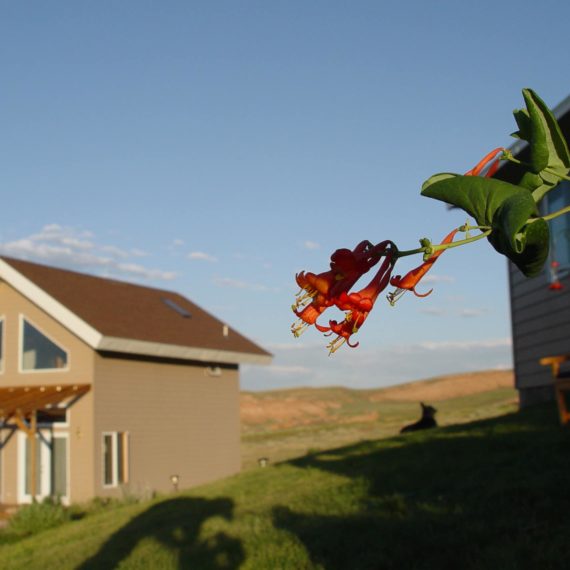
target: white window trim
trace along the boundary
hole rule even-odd
[[[46,462],[49,466],[49,470],[45,471],[41,478],[40,485],[43,491],[43,486],[49,483],[53,487],[51,463],[53,461],[52,452],[40,439],[45,439],[47,444],[51,445],[53,437],[62,438],[66,440],[66,457],[67,461],[66,470],[66,495],[60,497],[62,504],[66,505],[70,505],[71,463],[70,452],[71,448],[70,443],[69,432],[62,432],[52,433],[49,429],[39,428],[35,436],[37,439],[36,444],[41,446],[42,461]],[[17,485],[17,494],[18,504],[28,504],[32,503],[32,495],[25,493],[25,471],[26,467],[25,458],[25,446],[28,435],[18,430],[17,436],[18,454]],[[49,493],[42,493],[41,497],[51,497],[51,488]]]
[[[126,475],[126,483],[128,483],[130,476],[130,435],[128,431],[118,432],[120,431],[105,431],[101,433],[101,476],[102,488],[107,489],[116,488],[123,484],[118,482],[119,465],[118,448],[118,437],[119,433],[124,433],[126,441],[125,462],[124,468]],[[111,453],[113,461],[112,480],[110,484],[105,482],[105,451],[104,440],[106,436],[111,436],[111,444],[112,446]]]
[[[41,327],[37,326],[33,320],[23,314],[19,314],[19,335],[18,358],[18,372],[22,374],[37,374],[69,372],[71,365],[71,352],[64,346],[55,340],[51,335],[47,334]],[[24,321],[26,321],[55,345],[66,353],[67,357],[66,366],[63,368],[39,369],[23,369],[23,347]]]

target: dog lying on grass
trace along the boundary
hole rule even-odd
[[[422,410],[422,417],[417,422],[408,425],[404,427],[400,430],[400,433],[404,433],[427,429],[434,428],[438,425],[435,419],[435,415],[437,411],[435,408],[429,405],[425,405],[422,401],[420,403]]]

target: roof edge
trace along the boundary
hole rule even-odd
[[[96,330],[83,320],[15,269],[8,263],[0,258],[0,278],[13,287],[20,293],[77,336],[91,347],[95,349],[101,341],[102,337],[101,333]]]
[[[258,354],[184,346],[144,341],[117,337],[101,336],[99,343],[93,348],[97,350],[122,353],[145,356],[151,356],[208,362],[234,364],[271,364],[273,355]]]

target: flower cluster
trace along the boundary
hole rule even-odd
[[[328,345],[329,354],[333,353],[345,343],[354,349],[359,343],[351,343],[351,336],[357,333],[367,318],[381,292],[390,284],[398,288],[386,297],[392,305],[405,291],[410,290],[417,296],[424,297],[431,293],[420,294],[415,291],[415,287],[445,249],[437,250],[421,265],[407,273],[404,277],[398,276],[391,278],[393,268],[399,256],[398,248],[389,239],[374,245],[368,241],[361,242],[353,250],[345,249],[336,250],[331,256],[330,270],[319,274],[303,271],[296,275],[296,281],[300,288],[292,309],[298,319],[292,326],[292,333],[298,338],[310,325],[326,335],[336,335]],[[335,306],[346,314],[343,321],[329,320],[327,327],[316,322],[326,309]],[[378,263],[379,267],[367,286],[356,292],[350,291],[360,278]],[[458,230],[456,229],[443,240],[442,244],[450,244]]]
[[[336,250],[331,256],[330,270],[319,274],[304,271],[296,275],[296,281],[301,289],[292,308],[299,320],[291,326],[294,336],[300,336],[309,326],[314,325],[320,332],[338,335],[328,346],[330,353],[335,351],[345,342],[354,347],[349,339],[360,327],[366,319],[380,292],[387,286],[395,260],[396,246],[390,241],[385,241],[375,245],[368,241],[362,241],[353,250],[345,249]],[[327,308],[334,306],[345,312],[345,319],[340,323],[331,319],[326,327],[316,323],[319,317]],[[362,276],[378,263],[384,257],[378,272],[368,286],[357,293],[350,293],[350,290]]]
[[[551,277],[549,289],[556,291],[563,289],[559,264],[550,254],[550,236],[547,222],[570,212],[570,204],[546,215],[540,215],[539,202],[562,181],[570,181],[570,150],[555,117],[538,95],[530,89],[523,89],[526,109],[516,109],[514,115],[518,130],[512,135],[528,144],[529,163],[515,157],[510,150],[502,147],[495,148],[463,175],[446,172],[436,173],[422,184],[421,195],[444,202],[448,207],[461,209],[476,221],[474,225],[469,222],[450,232],[438,246],[425,238],[420,241],[420,248],[401,252],[392,241],[387,240],[375,245],[365,240],[352,249],[339,249],[331,255],[330,270],[317,274],[303,271],[295,276],[300,289],[292,309],[298,319],[292,326],[293,335],[299,336],[311,326],[333,338],[328,347],[331,354],[344,344],[354,347],[359,346],[351,340],[366,321],[380,294],[390,285],[396,288],[386,296],[392,306],[409,290],[417,297],[427,297],[433,291],[417,292],[417,285],[445,250],[487,238],[496,251],[504,255],[527,277],[534,277],[540,274],[549,257]],[[403,276],[391,276],[398,259],[414,254],[423,254],[423,263]],[[516,170],[521,177],[517,183],[496,175],[502,160],[518,165]],[[318,322],[324,312],[332,306],[345,313],[342,320],[329,319],[326,324]],[[376,265],[376,272],[366,287],[357,291],[352,291],[358,280]],[[457,231],[466,233],[463,239],[454,241]],[[477,235],[471,236],[470,230],[478,230]]]

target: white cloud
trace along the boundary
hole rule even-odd
[[[316,242],[310,240],[306,240],[303,244],[303,246],[305,249],[312,250],[320,249],[320,244]]]
[[[355,349],[343,347],[329,358],[325,345],[328,339],[320,337],[312,339],[309,332],[295,342],[274,343],[265,345],[274,355],[273,366],[242,366],[242,385],[244,390],[267,390],[290,387],[310,386],[314,387],[338,385],[356,388],[368,388],[392,385],[441,375],[490,369],[512,368],[511,338],[428,341],[418,343],[386,346],[371,346],[363,337],[361,346]]]
[[[422,278],[422,283],[438,283],[445,282],[450,283],[455,281],[455,278],[451,276],[445,275],[429,274]]]
[[[475,309],[465,308],[460,311],[459,316],[468,318],[481,316],[482,315],[488,312],[487,309]]]
[[[213,280],[214,284],[220,287],[249,290],[262,291],[268,290],[266,286],[247,282],[237,279],[226,277],[215,277]]]
[[[149,255],[148,253],[142,250],[135,248],[134,248],[130,250],[130,254],[135,257],[145,257]]]
[[[123,258],[128,258],[130,254],[126,251],[122,249],[111,245],[101,246],[100,251],[101,251],[112,256]]]
[[[216,262],[219,260],[218,259],[210,254],[204,252],[198,251],[193,251],[195,252],[190,252],[187,257],[192,260],[200,260],[212,262]]]
[[[33,261],[43,262],[71,269],[95,270],[108,276],[119,276],[138,279],[171,280],[176,277],[176,272],[151,269],[128,261],[129,256],[138,254],[128,252],[116,246],[110,245],[99,245],[93,240],[94,236],[92,232],[61,226],[57,224],[47,224],[38,232],[29,236],[0,244],[0,254]]]
[[[311,375],[314,371],[310,368],[305,366],[285,365],[271,365],[266,369],[268,373],[281,376],[286,375]]]
[[[444,308],[434,307],[426,307],[419,309],[420,314],[421,313],[426,314],[434,316],[442,316],[446,315],[446,311]]]
[[[422,342],[417,345],[420,348],[432,351],[464,350],[468,350],[484,348],[509,347],[512,345],[512,338],[500,338],[498,339],[489,339],[469,341],[426,341]]]

